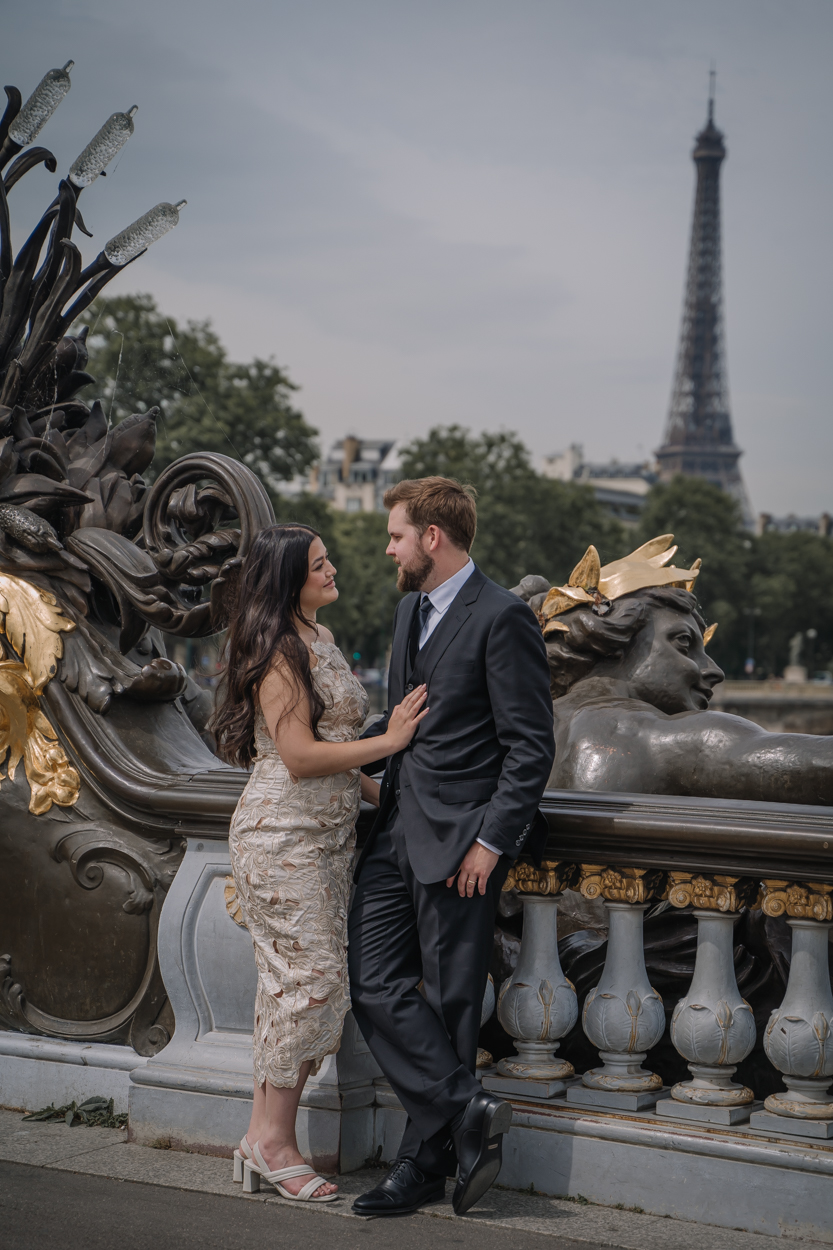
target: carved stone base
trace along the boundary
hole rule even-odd
[[[653,1109],[660,1100],[668,1101],[668,1087],[637,1091],[631,1091],[602,1088],[590,1088],[577,1084],[567,1091],[567,1104],[593,1108],[603,1108],[613,1110],[636,1112]]]
[[[641,1065],[647,1057],[647,1052],[624,1053],[605,1051],[599,1051],[600,1057],[603,1061],[605,1068],[589,1070],[582,1075],[582,1082],[587,1089],[636,1093],[656,1091],[662,1089],[662,1080],[660,1076],[645,1069]]]
[[[543,1081],[562,1081],[574,1075],[574,1066],[567,1061],[558,1059],[554,1053],[558,1048],[558,1043],[516,1040],[517,1055],[502,1059],[497,1064],[497,1073],[510,1078]]]
[[[833,1102],[830,1098],[829,1089],[831,1082],[830,1077],[814,1078],[800,1078],[785,1075],[783,1079],[792,1096],[781,1093],[770,1095],[765,1101],[766,1109],[774,1114],[804,1119],[821,1120],[833,1120]]]
[[[729,1127],[748,1122],[752,1113],[763,1108],[763,1103],[754,1101],[746,1105],[720,1106],[680,1102],[672,1097],[659,1103],[656,1108],[656,1115],[681,1122],[707,1123]]]
[[[750,1128],[760,1131],[786,1138],[808,1139],[807,1144],[814,1139],[824,1141],[833,1140],[833,1118],[825,1120],[788,1118],[763,1109],[756,1112],[750,1117]]]
[[[735,1066],[708,1067],[704,1065],[689,1064],[689,1068],[692,1073],[692,1080],[676,1084],[671,1091],[672,1098],[679,1102],[705,1106],[726,1107],[742,1106],[754,1102],[753,1090],[730,1081],[736,1070]]]
[[[501,1096],[509,1096],[538,1101],[562,1097],[567,1089],[567,1082],[573,1078],[568,1076],[566,1080],[558,1079],[548,1080],[529,1078],[521,1074],[514,1078],[500,1075],[496,1072],[484,1077],[482,1082],[484,1089]]]
[[[0,1031],[0,1104],[29,1111],[39,1110],[50,1104],[60,1106],[75,1100],[78,1104],[95,1095],[113,1099],[115,1112],[127,1112],[131,1072],[145,1066],[148,1060],[126,1045],[79,1042],[33,1036],[11,1031]]]

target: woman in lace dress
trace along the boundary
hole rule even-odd
[[[286,524],[269,527],[257,536],[242,571],[238,611],[229,629],[224,697],[213,722],[220,752],[228,761],[254,769],[230,824],[229,849],[238,896],[254,945],[258,974],[253,1042],[255,1091],[251,1123],[235,1157],[235,1176],[255,1189],[261,1176],[276,1184],[285,1197],[322,1201],[336,1197],[336,1186],[323,1181],[301,1158],[294,1135],[297,1109],[305,1081],[338,1046],[349,1001],[346,959],[347,915],[359,794],[378,805],[378,785],[359,772],[361,766],[396,753],[407,745],[424,714],[425,687],[417,689],[394,710],[386,734],[360,742],[357,737],[368,710],[367,697],[327,630],[316,622],[316,610],[337,599],[333,566],[319,534],[304,525]]]

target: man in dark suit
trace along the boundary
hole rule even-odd
[[[362,1033],[409,1116],[396,1163],[380,1185],[355,1201],[354,1210],[367,1215],[400,1215],[443,1197],[446,1177],[459,1167],[453,1207],[460,1215],[482,1196],[501,1169],[501,1136],[512,1122],[510,1105],[486,1093],[474,1075],[480,1014],[489,968],[497,903],[510,864],[526,846],[540,862],[547,826],[538,808],[554,758],[553,719],[546,652],[538,622],[525,602],[485,577],[467,555],[475,535],[476,513],[472,495],[454,481],[438,477],[401,482],[385,494],[390,542],[387,551],[399,565],[398,587],[410,592],[396,607],[389,680],[389,711],[420,683],[427,683],[429,711],[407,749],[386,761],[379,813],[355,871],[356,889],[350,918],[349,961],[353,1011]],[[384,732],[385,717],[367,732]]]

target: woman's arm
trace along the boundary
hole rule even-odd
[[[311,729],[308,701],[304,693],[298,697],[297,686],[279,662],[262,682],[259,697],[269,733],[273,737],[282,761],[294,777],[312,777],[329,775],[350,770],[397,753],[409,743],[418,725],[429,709],[422,707],[428,692],[424,685],[417,688],[396,707],[390,717],[387,730],[383,735],[351,742],[333,743],[315,740]]]
[[[367,802],[378,808],[380,804],[380,784],[372,778],[362,773],[361,776],[361,798]]]

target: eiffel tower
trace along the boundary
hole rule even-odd
[[[667,481],[678,474],[705,478],[733,495],[739,503],[746,524],[751,524],[751,511],[738,464],[741,452],[734,442],[729,406],[723,327],[719,176],[726,153],[722,133],[714,124],[714,97],[715,73],[711,71],[707,125],[697,136],[692,156],[698,173],[682,324],[672,395],[663,444],[656,453],[661,481]]]

